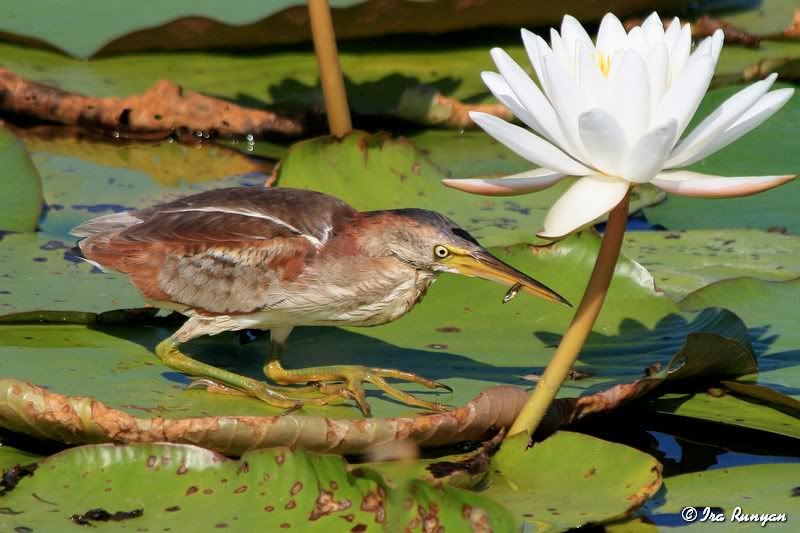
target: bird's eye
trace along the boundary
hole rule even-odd
[[[444,246],[440,245],[438,245],[434,247],[434,255],[438,258],[442,259],[447,257],[450,255],[450,251]]]

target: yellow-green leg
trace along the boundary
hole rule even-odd
[[[240,375],[206,364],[191,358],[180,351],[179,347],[181,343],[205,333],[191,319],[172,336],[158,344],[155,349],[155,353],[167,366],[187,375],[200,378],[222,386],[223,391],[228,388],[259,399],[270,405],[290,410],[298,409],[305,404],[312,405],[325,405],[341,399],[350,397],[349,392],[342,387],[330,387],[326,388],[316,387],[293,389],[282,387],[270,387],[264,382]],[[294,398],[288,395],[295,392],[304,392],[304,389],[319,391],[325,396],[313,398]]]
[[[272,329],[272,341],[269,359],[264,368],[265,375],[276,383],[283,384],[325,382],[343,382],[339,384],[328,384],[329,387],[342,387],[350,393],[366,417],[370,415],[371,411],[366,399],[362,383],[367,382],[371,383],[393,398],[406,404],[436,411],[449,410],[450,406],[441,403],[425,401],[398,389],[387,382],[387,378],[416,383],[431,389],[440,388],[452,392],[450,386],[405,371],[381,368],[371,368],[359,365],[340,365],[299,369],[286,369],[281,365],[280,356],[291,328]]]

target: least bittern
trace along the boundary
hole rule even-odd
[[[303,404],[322,405],[341,398],[353,398],[367,416],[370,412],[362,385],[366,381],[406,404],[442,411],[447,406],[422,400],[389,384],[386,379],[404,380],[432,388],[449,387],[406,371],[350,365],[285,370],[280,361],[281,350],[293,327],[302,325],[373,326],[390,322],[408,313],[420,300],[439,273],[448,272],[488,279],[556,302],[567,303],[559,294],[493,256],[462,228],[437,212],[415,209],[360,212],[338,199],[318,192],[283,188],[226,188],[205,192],[141,210],[112,214],[90,220],[71,232],[83,238],[78,245],[85,259],[103,268],[125,273],[152,306],[179,311],[190,318],[175,333],[156,347],[156,353],[168,367],[217,385],[217,390],[235,390],[281,408],[295,408]],[[199,336],[244,329],[271,329],[271,350],[263,372],[277,387],[191,359],[179,350],[179,345]],[[298,400],[296,392],[313,388],[321,392],[315,397]]]

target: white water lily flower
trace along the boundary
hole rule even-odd
[[[481,76],[492,93],[535,133],[486,113],[472,112],[469,116],[490,135],[527,160],[544,168],[500,179],[451,179],[443,182],[450,187],[477,194],[494,195],[522,194],[547,188],[566,176],[576,176],[580,179],[552,206],[539,235],[556,239],[585,226],[611,210],[623,199],[631,184],[650,183],[674,194],[709,198],[743,196],[766,190],[791,180],[795,176],[718,177],[677,169],[691,164],[732,143],[770,117],[790,99],[794,90],[789,88],[768,92],[775,80],[776,74],[749,86],[727,99],[689,134],[680,139],[709,86],[723,43],[722,29],[700,42],[691,53],[691,31],[675,18],[666,30],[655,12],[627,33],[615,15],[607,14],[601,22],[595,44],[575,17],[564,16],[560,33],[552,29],[550,47],[541,37],[522,29],[524,45],[539,81],[539,87],[502,48],[490,51],[499,72],[484,72]]]

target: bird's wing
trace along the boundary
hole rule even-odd
[[[323,248],[328,239],[357,213],[346,204],[334,198],[317,193],[287,189],[254,189],[235,188],[210,191],[120,216],[96,219],[76,228],[75,233],[88,236],[79,244],[86,257],[99,265],[126,273],[148,300],[176,303],[213,313],[246,313],[261,309],[285,283],[297,278],[311,259]]]

